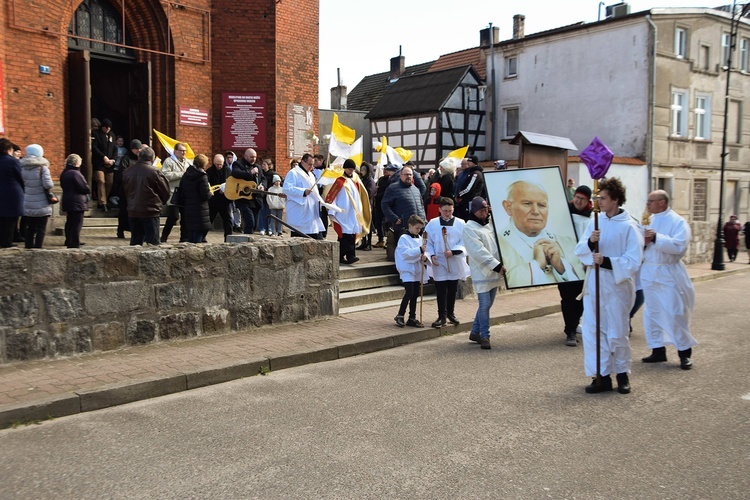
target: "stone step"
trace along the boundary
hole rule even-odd
[[[388,274],[339,279],[339,292],[345,292],[359,290],[375,289],[380,287],[389,286],[396,286],[400,284],[400,279],[398,273]]]
[[[381,262],[359,263],[359,262],[352,265],[340,265],[339,272],[339,280],[370,276],[378,276],[392,274],[397,274],[395,264],[391,262]]]
[[[340,315],[348,314],[356,312],[367,311],[381,309],[392,309],[394,317],[401,302],[400,297],[399,299],[358,305],[349,307],[340,307],[339,312]],[[434,294],[424,295],[423,317],[423,321],[427,322],[427,318],[431,318],[434,314],[436,317],[436,297]],[[417,307],[417,312],[419,309],[419,301]],[[401,288],[402,292],[403,297],[403,288]]]
[[[340,310],[346,308],[368,304],[376,304],[396,300],[400,300],[403,296],[404,290],[402,286],[383,286],[378,288],[362,290],[356,290],[343,292],[339,291],[339,306]],[[424,295],[434,295],[434,285],[428,284],[424,286]]]

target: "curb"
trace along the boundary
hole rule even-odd
[[[443,336],[469,332],[472,322],[438,328],[425,327],[419,329],[405,330],[389,335],[379,336],[312,350],[294,352],[236,363],[216,366],[192,372],[122,383],[65,394],[32,403],[21,403],[9,406],[0,411],[0,429],[106,408],[222,383],[279,370],[366,354],[433,339]],[[518,312],[504,314],[490,318],[491,327],[536,318],[560,312],[559,304],[552,304]],[[701,282],[750,271],[750,265],[746,268],[726,270],[694,277],[692,282]]]

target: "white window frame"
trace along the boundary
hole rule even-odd
[[[695,106],[694,110],[695,118],[695,139],[706,140],[710,140],[711,136],[711,95],[709,94],[696,93],[695,100]]]
[[[721,66],[724,68],[728,67],[728,63],[731,47],[731,37],[730,33],[722,33],[721,44],[722,49],[722,53]]]
[[[680,59],[687,59],[687,29],[679,27],[675,29],[675,33],[674,46],[675,56]]]
[[[514,78],[518,76],[518,56],[510,56],[505,58],[505,78]]]
[[[502,123],[502,131],[503,139],[512,139],[520,130],[520,106],[509,106],[502,109],[503,122]],[[515,130],[509,128],[510,121],[509,114],[515,112],[515,126],[516,124]]]
[[[739,67],[741,71],[746,72],[750,71],[750,39],[742,37],[740,41],[739,60]]]
[[[680,137],[687,138],[688,116],[688,94],[687,90],[677,89],[672,89],[671,96],[671,116],[670,133],[671,137]]]

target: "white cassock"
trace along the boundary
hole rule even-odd
[[[356,180],[342,176],[346,181],[334,200],[334,204],[344,210],[342,213],[329,213],[329,217],[337,222],[341,227],[343,234],[359,234],[363,229],[358,218],[362,216],[363,209],[358,187],[355,182],[358,182],[358,175]]]
[[[423,263],[421,259],[421,254],[422,236],[413,237],[410,233],[405,233],[400,238],[395,251],[395,264],[402,282],[419,282],[421,278],[425,283],[427,280],[427,270],[423,266],[427,265],[429,261]]]
[[[316,180],[313,174],[307,172],[301,167],[297,166],[289,171],[284,181],[283,190],[287,196],[286,211],[287,223],[305,234],[314,234],[323,231],[324,227],[319,214],[319,201],[312,191],[308,196],[304,196],[304,192],[308,189],[317,190]]]
[[[605,213],[599,215],[600,238],[599,243],[599,253],[610,259],[612,269],[606,269],[601,266],[599,271],[601,375],[605,376],[614,373],[629,373],[632,358],[629,340],[629,313],[635,301],[635,276],[641,264],[644,239],[638,224],[625,210],[610,219]],[[584,347],[584,365],[586,376],[596,376],[596,283],[593,265],[593,252],[589,247],[589,239],[594,227],[594,220],[591,220],[575,249],[576,254],[584,265],[593,266],[588,268],[584,289],[584,308],[582,326],[582,336]]]
[[[582,280],[584,276],[584,271],[582,265],[571,257],[576,244],[575,240],[569,237],[555,235],[552,231],[545,228],[537,237],[529,237],[517,229],[511,218],[509,218],[507,224],[498,231],[498,238],[502,261],[506,271],[506,278],[510,287],[532,286]],[[543,268],[533,259],[533,252],[534,244],[541,239],[548,239],[558,244],[561,249],[561,257],[565,269],[563,273],[559,273],[550,265]]]
[[[471,273],[467,263],[467,255],[463,240],[463,230],[465,223],[461,218],[453,217],[452,225],[441,225],[442,216],[438,216],[428,222],[424,230],[428,234],[425,253],[431,262],[432,255],[436,256],[438,264],[432,266],[432,276],[435,281],[465,280]],[[448,250],[461,250],[460,254],[446,258],[444,252]],[[446,238],[443,237],[442,228],[446,228]],[[447,259],[450,265],[450,273],[448,270]],[[444,245],[447,238],[448,246]]]
[[[647,246],[644,253],[644,262],[640,272],[645,297],[644,326],[647,345],[650,349],[673,345],[679,350],[685,350],[699,343],[690,334],[690,322],[695,299],[694,288],[682,259],[691,240],[691,231],[686,221],[670,208],[663,212],[652,215],[648,227],[656,232],[656,241]]]

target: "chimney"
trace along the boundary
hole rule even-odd
[[[399,56],[390,59],[390,71],[389,80],[394,83],[397,80],[403,75],[405,67],[405,58],[401,55],[401,51],[402,47],[399,45]]]
[[[493,27],[480,30],[480,48],[489,48],[490,44],[494,45],[499,42],[499,27]],[[491,39],[490,36],[490,29],[491,31]]]
[[[525,15],[518,14],[513,16],[513,39],[519,39],[524,37]]]
[[[341,84],[340,69],[341,68],[337,68],[337,79],[338,85],[330,89],[331,94],[331,109],[336,110],[347,110],[347,87]]]

